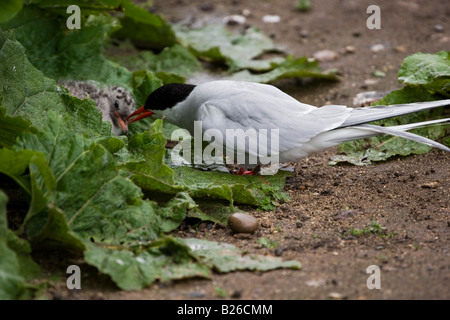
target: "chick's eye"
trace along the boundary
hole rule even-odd
[[[115,102],[114,100],[114,105],[116,110],[120,109],[119,108],[119,104],[117,100]]]

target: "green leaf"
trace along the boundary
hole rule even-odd
[[[337,80],[337,77],[332,73],[323,73],[319,66],[317,61],[310,61],[305,57],[294,59],[291,55],[285,58],[281,57],[277,57],[269,59],[258,59],[263,53],[270,52],[280,52],[282,49],[274,45],[271,39],[267,37],[256,28],[251,28],[243,35],[233,35],[223,26],[212,25],[201,29],[185,30],[181,29],[177,31],[177,35],[187,47],[188,45],[196,56],[215,62],[226,63],[229,67],[229,72],[236,72],[231,75],[230,79],[240,81],[246,81],[266,83],[289,77],[308,77],[331,80]]]
[[[162,207],[152,202],[142,199],[142,193],[131,181],[119,175],[112,157],[102,146],[96,144],[81,136],[73,135],[66,127],[64,120],[50,112],[48,130],[34,134],[23,134],[16,146],[17,153],[36,150],[45,154],[44,163],[39,166],[30,165],[30,176],[33,190],[38,190],[40,195],[33,194],[33,198],[46,199],[47,207],[39,211],[37,205],[33,206],[35,214],[28,220],[29,234],[35,243],[42,243],[84,252],[86,261],[95,266],[102,272],[110,275],[122,289],[139,289],[157,279],[165,280],[196,276],[209,276],[209,268],[187,253],[187,247],[174,241],[158,241],[147,244],[159,237],[161,232],[169,232],[178,227],[185,217],[187,210],[196,206],[195,202],[186,194],[180,193]],[[46,163],[51,172],[42,170]],[[129,272],[124,277],[123,271]],[[47,184],[48,179],[54,182]],[[143,250],[138,248],[144,244]]]
[[[33,6],[26,6],[13,20],[3,27],[10,34],[14,34],[17,39],[24,47],[29,61],[47,77],[60,81],[65,79],[97,81],[103,85],[120,85],[129,90],[133,90],[131,73],[126,69],[104,58],[103,53],[103,46],[110,33],[119,28],[117,20],[106,14],[89,15],[81,29],[68,30],[65,22],[65,18]]]
[[[0,149],[0,155],[2,160],[0,163],[0,172],[7,175],[11,178],[25,191],[31,196],[31,200],[29,210],[22,225],[19,229],[18,233],[21,234],[25,225],[27,225],[30,219],[46,207],[48,199],[47,198],[47,191],[52,190],[55,185],[55,178],[48,167],[43,154],[39,152],[31,150],[23,150],[15,151],[7,149]],[[36,172],[39,171],[39,179],[35,179]],[[29,169],[29,175],[25,174],[27,169]]]
[[[164,163],[166,139],[162,132],[163,121],[159,119],[153,123],[150,132],[138,133],[130,137],[129,142],[127,147],[132,159],[144,159],[141,161],[129,161],[122,167],[130,172],[132,181],[145,190],[149,190],[173,194],[185,190],[176,186],[175,187],[174,172]]]
[[[52,109],[63,111],[63,107],[59,93],[57,91],[57,87],[54,81],[45,77],[39,70],[35,69],[25,56],[25,50],[14,38],[12,32],[2,32],[0,35],[0,93],[2,97],[2,104],[6,109],[6,113],[13,116],[21,115],[25,118],[30,120],[38,128],[42,126],[43,118],[42,113]]]
[[[189,248],[181,240],[169,237],[164,237],[149,245],[138,248],[135,250],[122,250],[119,248],[104,248],[96,247],[91,245],[85,253],[85,258],[88,263],[95,266],[104,273],[109,275],[120,288],[124,290],[139,290],[158,279],[163,281],[193,277],[199,277],[210,278],[210,267],[197,259],[191,252]]]
[[[113,36],[121,39],[128,38],[138,46],[153,49],[160,49],[176,44],[176,39],[175,34],[170,26],[161,16],[153,14],[146,10],[134,4],[129,0],[124,0],[123,3],[124,15],[120,20],[123,28],[114,33]]]
[[[149,70],[156,74],[158,78],[162,80],[164,84],[176,82],[181,83],[185,83],[185,78],[190,76],[194,73],[202,70],[202,66],[195,56],[189,50],[189,49],[177,44],[171,47],[164,48],[159,54],[155,54],[151,51],[147,50],[138,50],[134,45],[127,41],[116,44],[112,44],[106,48],[105,55],[110,59],[118,63],[132,71]]]
[[[269,256],[253,255],[244,255],[241,251],[231,244],[209,241],[198,239],[183,239],[184,243],[189,246],[193,253],[198,256],[204,261],[212,265],[215,270],[222,273],[240,270],[251,270],[266,271],[280,268],[301,269],[301,263],[297,261],[283,261],[281,258]]]
[[[149,94],[161,86],[162,86],[163,82],[158,78],[157,78],[153,72],[141,70],[142,71],[137,71],[132,73],[132,84],[135,89],[135,94],[136,104],[139,106],[144,105],[147,98]],[[134,122],[131,128],[136,125]]]
[[[84,15],[88,15],[101,12],[110,11],[122,11],[121,5],[123,1],[121,0],[81,0],[75,2],[71,0],[25,0],[25,5],[33,5],[46,10],[50,12],[55,13],[66,18],[70,15],[67,12],[67,7],[71,5],[75,4],[80,7],[80,11],[83,13],[81,18],[83,19]]]
[[[19,186],[29,194],[31,194],[31,185],[28,177],[24,175],[30,163],[32,158],[38,154],[37,152],[30,150],[24,150],[17,152],[8,149],[2,148],[0,151],[0,172],[8,176],[14,180]]]
[[[6,22],[15,16],[21,10],[23,5],[22,0],[3,0],[2,7],[0,11],[0,23],[2,23]]]
[[[189,46],[197,56],[216,62],[225,62],[230,67],[230,71],[233,72],[242,69],[248,69],[262,71],[273,69],[273,63],[278,63],[283,61],[284,59],[280,57],[263,60],[256,60],[257,57],[266,52],[279,51],[283,50],[274,44],[271,39],[267,37],[256,28],[249,28],[244,35],[235,35],[230,32],[222,25],[211,25],[200,29],[187,30],[181,29],[177,30],[177,35],[185,45]]]
[[[0,107],[0,147],[11,148],[14,144],[19,136],[24,132],[36,132],[36,129],[32,127],[31,122],[20,117],[13,117],[6,115],[6,110]]]
[[[109,135],[111,129],[110,124],[101,120],[101,115],[92,99],[80,100],[69,95],[67,90],[56,85],[55,81],[46,77],[29,62],[25,54],[25,50],[21,44],[14,39],[14,35],[10,32],[0,32],[0,94],[2,98],[2,105],[6,110],[6,114],[12,116],[20,116],[28,120],[38,129],[47,128],[48,114],[50,110],[56,111],[68,119],[68,125],[74,133],[79,132],[91,137]]]
[[[86,22],[81,29],[68,30],[64,18],[52,14],[33,6],[27,6],[12,20],[2,28],[13,31],[17,39],[26,49],[27,56],[31,63],[48,77],[58,80],[62,79],[93,80],[105,84],[130,83],[130,76],[127,70],[105,59],[102,54],[103,44],[111,32],[119,27],[117,23],[111,16],[105,15],[89,16]]]
[[[95,239],[103,239],[106,232],[111,232],[110,236],[120,237],[127,235],[131,238],[135,236],[131,229],[138,229],[147,223],[155,222],[153,204],[141,200],[142,192],[132,182],[118,174],[113,157],[105,148],[79,135],[74,135],[67,127],[64,121],[54,113],[50,111],[48,130],[37,134],[23,134],[16,147],[17,150],[34,150],[43,153],[50,172],[46,171],[44,166],[30,166],[31,181],[33,186],[40,194],[38,198],[45,199],[55,207],[63,210],[70,229],[80,236]],[[157,226],[136,232],[155,239],[159,230]],[[31,207],[34,216],[42,210],[42,201],[35,207]],[[46,220],[41,215],[35,219],[43,219],[37,224],[42,227]],[[36,226],[34,231],[40,231]]]
[[[101,145],[112,154],[116,153],[117,152],[122,149],[125,145],[127,140],[127,137],[123,136],[115,137],[110,136],[112,137],[103,137],[96,140],[95,141],[96,143]]]
[[[311,61],[305,57],[295,59],[291,56],[288,56],[284,62],[274,65],[274,69],[268,72],[262,73],[251,73],[247,70],[240,71],[232,75],[229,79],[237,81],[248,81],[253,82],[268,83],[285,78],[290,78],[294,77],[303,78],[314,78],[328,80],[338,80],[333,70],[327,73],[322,72],[316,60]]]
[[[234,175],[217,171],[201,171],[187,167],[174,167],[176,185],[184,187],[194,199],[220,199],[229,201],[231,206],[235,203],[250,205],[259,207],[265,210],[270,210],[275,208],[278,200],[288,201],[289,197],[283,191],[285,179],[290,173],[283,171],[279,171],[276,175],[260,176],[244,176]]]
[[[30,254],[31,250],[28,242],[17,237],[7,226],[7,216],[6,209],[7,197],[5,193],[0,190],[0,276],[0,300],[11,299],[29,299],[33,297],[33,291],[37,288],[27,283],[32,279],[40,275],[40,268],[32,259]]]
[[[200,63],[192,53],[186,48],[180,45],[174,45],[174,46],[166,48],[160,53],[158,55],[154,55],[149,51],[142,52],[142,56],[148,64],[148,67],[156,72],[164,72],[182,75],[184,77],[188,77],[194,73],[202,70],[202,67]]]
[[[54,247],[59,248],[64,248],[73,252],[80,253],[86,249],[86,245],[82,238],[70,229],[66,219],[66,215],[61,209],[57,208],[52,204],[48,204],[48,209],[39,217],[45,221],[33,222],[35,223],[28,227],[35,228],[40,228],[32,233],[32,240],[34,244],[39,244],[44,245],[48,248]]]
[[[422,86],[432,93],[437,93],[449,97],[450,95],[450,52],[446,51],[442,51],[435,54],[416,53],[405,58],[399,71],[398,76],[399,81],[411,86]]]

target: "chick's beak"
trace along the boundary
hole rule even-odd
[[[116,110],[115,112],[114,112],[121,127],[124,133],[126,134],[128,133],[128,129],[127,120],[124,121],[120,115]]]
[[[126,121],[128,121],[128,124],[151,116],[155,113],[153,112],[145,109],[143,105],[142,107],[137,110],[131,114],[126,118]],[[130,121],[129,121],[133,116],[138,116]]]

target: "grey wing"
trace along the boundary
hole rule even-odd
[[[268,155],[267,150],[272,148],[272,152],[282,153],[300,147],[319,133],[337,128],[348,118],[351,109],[344,106],[326,106],[318,108],[302,104],[294,99],[281,99],[272,95],[247,95],[243,94],[237,99],[232,100],[238,103],[231,105],[229,99],[221,99],[206,101],[198,110],[198,119],[202,119],[203,130],[207,137],[209,128],[213,132],[221,131],[224,142],[231,145],[235,138],[230,133],[243,132],[252,137],[256,135],[259,140],[259,134],[267,136],[266,149],[263,143],[258,143],[259,149],[255,144],[247,143],[245,153],[259,155]]]

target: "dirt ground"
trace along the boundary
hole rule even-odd
[[[203,224],[196,226],[185,224],[173,234],[183,237],[195,237],[230,243],[251,253],[276,255],[288,260],[299,260],[302,264],[301,270],[276,270],[268,272],[237,272],[226,274],[214,274],[211,280],[197,279],[155,284],[139,292],[126,292],[118,290],[107,277],[92,273],[83,280],[83,289],[77,292],[67,290],[64,282],[48,290],[51,299],[220,299],[217,289],[221,287],[227,298],[246,299],[450,299],[450,165],[450,155],[433,149],[429,154],[400,158],[364,167],[346,165],[328,166],[328,159],[336,153],[336,148],[300,161],[295,165],[295,175],[287,180],[286,191],[293,200],[270,212],[246,210],[258,219],[260,226],[255,235],[235,236],[229,229]],[[229,26],[232,31],[239,32],[250,26],[256,26],[296,57],[305,56],[312,57],[315,52],[326,49],[336,52],[338,56],[335,60],[321,63],[322,69],[337,68],[341,77],[341,82],[307,82],[291,79],[275,83],[279,88],[301,101],[319,106],[328,103],[353,105],[353,99],[357,93],[364,91],[385,91],[403,87],[397,81],[397,72],[404,57],[416,52],[433,53],[450,48],[450,7],[447,0],[380,1],[343,0],[339,1],[312,1],[312,11],[305,13],[296,10],[296,0],[256,0],[248,1],[226,0],[154,0],[154,12],[162,14],[171,22],[199,26],[205,23],[221,22],[225,16],[243,13],[244,8],[250,11],[245,24]],[[381,29],[370,30],[366,27],[367,7],[376,3],[381,9]],[[381,267],[381,289],[368,289],[366,283],[368,276],[366,270],[371,264]],[[372,233],[358,236],[351,235],[350,229],[365,229],[373,220],[384,228],[384,236]],[[279,242],[277,249],[268,249],[257,243],[260,236]],[[279,23],[264,23],[262,17],[266,15],[279,15]],[[373,77],[373,71],[385,72],[385,77]]]

